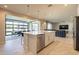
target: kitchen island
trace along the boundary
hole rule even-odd
[[[55,36],[52,36],[53,32],[54,31],[42,31],[38,32],[32,31],[34,32],[24,32],[24,48],[27,53],[28,51],[34,54],[38,54],[36,53],[38,52],[45,47],[50,43],[54,41],[54,38],[51,38]]]

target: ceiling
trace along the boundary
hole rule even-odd
[[[69,4],[66,6],[63,4],[54,4],[49,6],[51,7],[48,7],[48,4],[31,4],[30,3],[29,8],[27,4],[8,4],[7,6],[9,7],[5,8],[11,11],[23,14],[28,15],[33,17],[47,20],[53,22],[67,21],[71,21],[72,17],[76,16],[77,14],[77,5],[75,4],[71,5],[73,4]],[[0,7],[4,8],[4,5],[0,5]]]

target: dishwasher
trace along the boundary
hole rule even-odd
[[[45,35],[44,34],[40,34],[36,37],[38,38],[37,41],[37,51],[39,51],[45,47]]]

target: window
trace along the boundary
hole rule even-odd
[[[32,31],[39,31],[40,29],[40,22],[39,21],[35,21],[33,22],[32,23]]]
[[[16,20],[12,19],[7,19],[6,17],[6,35],[12,35],[14,32],[19,31],[27,31],[28,29],[28,23],[25,21]]]
[[[52,23],[47,23],[47,29],[52,29]]]
[[[32,29],[34,31],[39,31],[39,24],[35,23],[33,23],[32,26],[33,26]]]
[[[27,21],[23,21],[23,19],[21,20],[22,19],[18,20],[20,18],[13,17],[9,16],[11,17],[6,17],[6,24],[5,22],[6,26],[6,34],[4,35],[14,35],[16,31],[39,31],[40,29],[40,21],[29,20],[29,22],[27,18]]]

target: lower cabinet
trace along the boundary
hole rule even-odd
[[[35,34],[24,33],[24,48],[26,52],[30,52],[29,51],[34,54],[35,54],[40,50],[49,44],[54,41],[55,34],[56,33],[52,31],[50,32],[46,31],[48,32],[44,32],[44,34],[39,34],[35,35]]]
[[[48,32],[49,31],[45,32],[45,46],[46,46],[52,42],[54,41],[55,33],[54,31]]]

